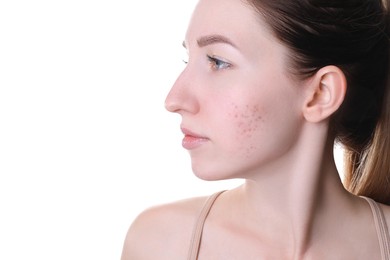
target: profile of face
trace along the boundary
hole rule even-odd
[[[303,83],[293,78],[288,72],[288,49],[278,42],[264,22],[250,5],[240,0],[200,0],[190,22],[184,43],[188,53],[188,62],[166,98],[166,108],[171,112],[178,113],[182,118],[181,128],[184,134],[183,146],[190,151],[193,172],[201,179],[210,180],[237,178],[247,178],[281,162],[286,163],[294,152],[295,146],[303,124],[303,118],[301,110],[303,102]]]

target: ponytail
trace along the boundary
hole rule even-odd
[[[344,155],[345,163],[345,177],[344,184],[349,191],[357,195],[366,196],[385,204],[390,205],[390,65],[390,55],[387,54],[388,59],[387,64],[387,77],[385,83],[384,98],[381,113],[370,141],[361,151],[346,147]],[[383,0],[382,3],[386,13],[385,17],[387,41],[388,46],[390,43],[389,37],[390,27],[390,13],[389,9],[390,5],[390,0]]]
[[[345,161],[345,177],[344,184],[349,191],[357,195],[366,196],[385,204],[390,205],[390,91],[387,90],[386,97],[383,106],[382,114],[378,122],[373,135],[372,140],[362,152],[346,148],[344,157]]]

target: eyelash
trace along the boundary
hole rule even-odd
[[[218,58],[208,55],[207,54],[207,58],[212,69],[215,70],[222,70],[231,68],[232,65],[229,63]],[[188,63],[188,61],[184,59],[182,61],[186,66]]]
[[[215,70],[220,70],[229,69],[231,66],[231,64],[218,58],[208,55],[207,56],[207,57],[212,69]]]

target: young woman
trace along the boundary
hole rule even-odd
[[[166,100],[166,108],[182,117],[183,146],[190,152],[193,172],[201,179],[210,180],[241,178],[246,180],[242,186],[205,198],[194,198],[148,209],[135,220],[128,232],[121,259],[143,260],[150,259],[241,259],[390,259],[390,244],[386,222],[390,222],[390,173],[390,105],[388,85],[389,58],[388,15],[385,3],[378,0],[200,0],[194,12],[184,42],[189,54],[188,64],[172,88]],[[345,182],[341,182],[333,157],[333,147],[335,140],[345,147]]]

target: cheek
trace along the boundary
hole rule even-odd
[[[237,128],[240,135],[248,138],[252,136],[254,132],[256,132],[260,127],[263,120],[260,109],[258,105],[251,106],[247,105],[244,110],[238,110],[238,107],[236,107],[236,112],[234,115],[236,122]]]
[[[264,131],[264,122],[265,112],[260,105],[246,105],[242,107],[236,104],[232,104],[232,113],[229,115],[232,121],[234,126],[234,130],[235,138],[237,142],[241,143],[243,149],[245,149],[247,154],[256,149],[256,144],[253,139],[258,136],[260,132]]]

